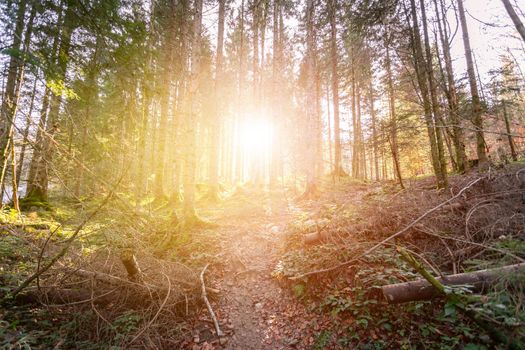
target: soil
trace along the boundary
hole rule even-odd
[[[283,247],[287,224],[299,213],[312,212],[319,206],[318,201],[303,201],[298,203],[289,199],[284,195],[276,195],[262,199],[256,203],[251,195],[245,198],[243,205],[239,205],[238,198],[225,203],[224,211],[214,221],[218,223],[223,237],[221,250],[224,254],[225,268],[221,271],[213,272],[223,277],[213,286],[221,290],[221,296],[212,306],[220,322],[221,330],[228,335],[221,340],[216,337],[213,325],[206,309],[203,310],[194,331],[192,349],[217,349],[240,350],[271,349],[312,349],[315,345],[317,337],[323,329],[330,328],[330,319],[328,315],[315,312],[305,304],[271,275],[278,261],[278,256]],[[357,191],[360,198],[364,191]]]

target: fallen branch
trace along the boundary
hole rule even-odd
[[[428,210],[401,230],[379,242],[364,252],[355,257],[354,258],[329,268],[321,269],[309,272],[296,276],[289,277],[290,280],[295,280],[302,279],[306,277],[318,274],[324,273],[331,272],[350,265],[356,262],[363,257],[371,253],[380,247],[384,245],[395,238],[403,234],[423,219],[430,214],[447,205],[451,203],[458,198],[467,190],[486,177],[482,176],[472,181],[464,187],[455,195],[447,200],[432,208]]]
[[[441,278],[437,278],[438,282],[443,285],[472,285],[475,292],[483,291],[497,283],[502,276],[525,272],[525,263],[522,263],[498,268],[488,269],[467,273],[456,274],[447,276]],[[394,304],[414,301],[429,300],[443,295],[425,279],[419,280],[383,286],[382,289],[383,295],[388,302]]]
[[[44,304],[48,307],[62,307],[81,304],[94,301],[98,304],[106,304],[114,300],[106,297],[117,290],[117,287],[105,293],[93,297],[89,291],[82,289],[62,289],[54,288],[44,291],[40,291],[36,288],[32,289],[28,287],[23,294],[19,294],[15,299],[15,303],[19,304],[32,303],[40,303]]]
[[[168,281],[168,286],[166,296],[163,301],[155,315],[151,318],[147,325],[137,334],[135,336],[129,343],[128,345],[130,345],[140,337],[153,323],[158,317],[160,313],[166,304],[168,300],[171,293],[171,282],[168,276],[164,274],[163,274],[166,278]]]
[[[147,284],[143,281],[140,283],[116,276],[103,273],[95,271],[91,271],[80,269],[67,268],[68,272],[77,276],[85,278],[91,278],[104,283],[114,286],[122,286],[124,285],[147,289],[149,290],[162,291],[165,287],[160,287],[155,285]],[[220,290],[210,287],[206,287],[206,292],[214,294],[219,294]],[[186,285],[191,288],[193,284],[189,282],[177,280],[176,282]]]
[[[433,276],[412,256],[403,248],[399,247],[397,250],[403,258],[406,261],[419,273],[423,276],[428,283],[439,293],[443,295],[455,308],[478,325],[485,330],[493,341],[498,344],[504,344],[506,349],[514,350],[523,349],[523,345],[521,341],[507,336],[507,334],[494,327],[485,320],[480,317],[480,314],[467,307],[469,300],[468,296],[448,292],[443,284],[438,279]]]
[[[43,273],[50,269],[55,263],[65,255],[76,238],[82,229],[108,202],[113,195],[113,191],[111,191],[97,208],[87,217],[79,224],[72,235],[65,241],[65,245],[62,250],[53,257],[46,265],[39,269],[32,275],[28,278],[17,288],[12,292],[8,293],[0,302],[0,304],[5,302],[14,297],[27,287],[31,283],[36,279],[40,277]]]
[[[215,329],[218,337],[220,337],[224,336],[224,334],[221,330],[219,326],[219,323],[207,297],[206,288],[204,281],[204,274],[209,264],[207,264],[203,269],[201,273],[200,272],[200,277],[202,293],[202,297],[206,305],[211,318],[212,318]]]

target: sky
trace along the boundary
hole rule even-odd
[[[464,5],[467,12],[467,19],[472,48],[474,52],[476,62],[482,82],[486,84],[490,81],[489,71],[501,67],[500,55],[504,54],[509,47],[521,66],[523,72],[525,72],[525,44],[521,39],[505,9],[501,0],[464,0]],[[447,13],[452,32],[457,31],[452,44],[452,54],[454,62],[456,75],[461,76],[465,74],[466,68],[462,38],[462,32],[452,10]],[[204,26],[212,41],[212,45],[215,46],[217,13],[218,7],[214,4],[208,4],[204,12]],[[525,0],[512,0],[523,13],[517,13],[525,23]],[[287,26],[297,26],[297,19],[287,22]],[[267,45],[271,45],[271,30],[267,34]],[[235,0],[232,6],[236,7],[240,6],[240,0]]]
[[[498,69],[501,65],[499,56],[507,52],[507,48],[511,48],[513,54],[519,62],[522,69],[525,73],[525,44],[519,36],[501,1],[499,0],[465,0],[465,8],[467,12],[467,19],[472,46],[482,82],[487,83],[490,78],[488,72],[492,69]],[[459,29],[454,39],[452,46],[452,54],[454,61],[456,74],[461,75],[466,71],[466,64],[464,56],[464,52],[461,29]],[[449,21],[453,30],[455,29],[456,21],[450,10],[449,17]],[[525,0],[515,0],[515,2],[522,11],[525,11]],[[525,16],[519,14],[520,18],[525,22]],[[489,26],[484,23],[494,24],[496,26]]]

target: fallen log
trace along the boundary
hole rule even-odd
[[[494,285],[503,277],[519,273],[525,273],[525,263],[522,263],[498,268],[482,270],[468,273],[464,273],[446,276],[437,280],[444,285],[471,285],[474,292],[482,292]],[[384,298],[391,304],[403,303],[413,301],[429,300],[441,296],[438,290],[425,279],[420,279],[413,281],[383,286],[382,290]]]
[[[143,282],[139,283],[125,279],[120,277],[99,272],[80,269],[66,268],[65,270],[69,273],[85,278],[91,278],[98,281],[117,287],[127,286],[132,287],[136,287],[140,289],[153,290],[165,292],[165,286],[157,286],[144,283]],[[191,290],[197,286],[198,281],[195,281],[195,284],[185,281],[176,280],[179,284],[184,284],[187,290]],[[206,291],[212,294],[219,294],[220,290],[210,287],[206,287]]]

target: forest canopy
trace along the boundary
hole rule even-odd
[[[351,2],[239,1],[200,2],[182,1],[37,1],[3,1],[3,33],[1,39],[3,71],[2,128],[2,188],[10,202],[13,192],[20,192],[26,202],[45,203],[53,190],[78,198],[91,195],[123,175],[122,185],[138,199],[180,201],[183,191],[188,211],[192,212],[195,183],[207,183],[211,198],[219,195],[219,185],[247,183],[276,186],[281,180],[312,192],[326,174],[372,180],[395,179],[403,187],[403,179],[434,173],[438,187],[445,187],[449,171],[465,172],[471,162],[500,161],[507,156],[515,159],[522,150],[523,43],[513,22],[517,17],[506,14],[503,3],[493,7],[498,11],[487,23],[477,19],[461,1],[355,1]],[[476,30],[478,26],[509,44],[489,56],[496,66],[489,67],[471,47],[484,39]]]

